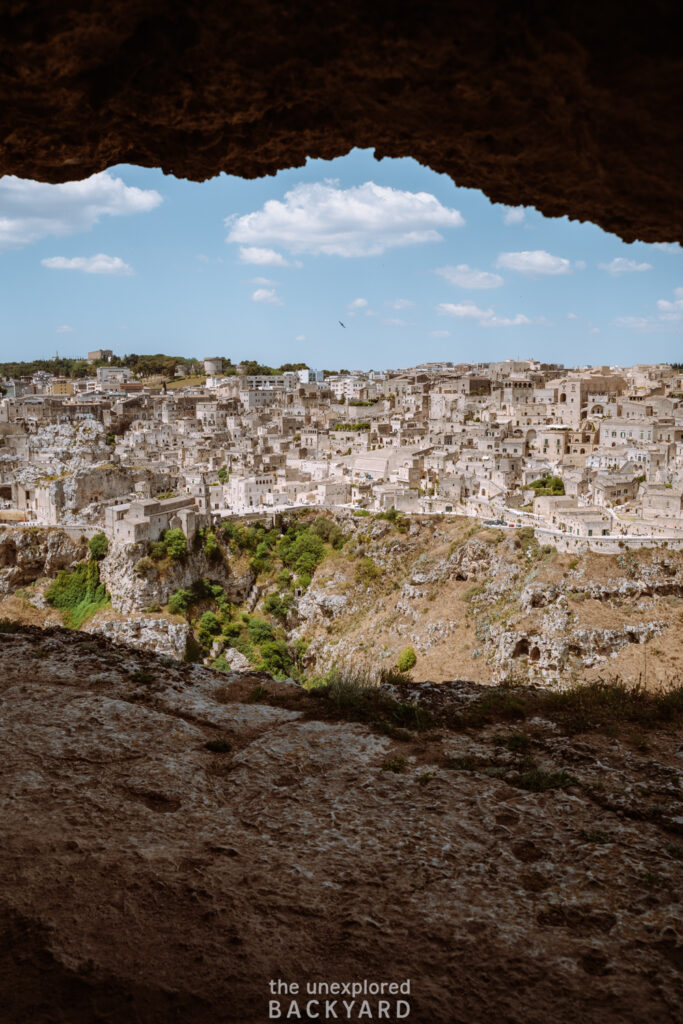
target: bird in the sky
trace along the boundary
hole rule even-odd
[[[338,322],[342,328],[346,328],[346,326],[343,322],[339,321]]]

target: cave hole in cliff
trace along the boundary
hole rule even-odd
[[[513,657],[518,657],[527,656],[529,653],[529,643],[526,638],[522,638],[516,642],[513,652]]]
[[[529,654],[529,660],[534,663],[540,661],[540,650],[538,646],[535,646],[530,649]]]

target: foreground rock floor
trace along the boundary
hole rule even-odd
[[[506,761],[517,756],[499,744],[506,725],[401,742],[356,723],[315,720],[294,698],[290,708],[254,701],[264,677],[229,675],[165,660],[79,633],[7,627],[0,635],[2,789],[0,1006],[3,1020],[32,1022],[244,1022],[268,1020],[268,980],[412,980],[411,1021],[439,1022],[675,1022],[681,1002],[681,846],[676,767],[681,737],[659,728],[637,744],[589,734],[569,739],[547,722],[529,722],[538,764],[573,777],[567,788],[531,793],[506,781]],[[470,700],[464,685],[440,690],[438,700]],[[232,745],[227,753],[211,752],[204,744],[223,739]],[[268,692],[287,692],[286,684],[267,683]]]

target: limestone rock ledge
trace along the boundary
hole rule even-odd
[[[267,1019],[268,979],[413,979],[412,1018],[437,1023],[503,1021],[513,1024],[674,1022],[682,993],[678,970],[683,936],[674,897],[682,891],[674,817],[677,737],[666,731],[657,734],[656,752],[646,754],[613,739],[592,735],[570,740],[537,721],[538,755],[549,769],[570,771],[575,785],[541,794],[515,788],[495,773],[447,770],[443,756],[476,759],[493,742],[489,729],[433,737],[424,744],[398,742],[358,724],[317,720],[304,703],[281,706],[253,702],[256,685],[314,703],[292,684],[178,664],[85,633],[5,626],[0,635],[2,781],[0,792],[0,930],[0,999],[4,1019],[46,1022],[247,1022]],[[479,689],[464,683],[437,687],[417,685],[413,699],[467,703]],[[213,753],[205,744],[220,738],[232,744],[229,753]],[[388,758],[406,758],[402,773],[386,770]]]

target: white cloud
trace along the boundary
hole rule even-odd
[[[451,332],[447,330],[436,330],[431,332],[431,336],[437,338],[441,338],[450,337]]]
[[[348,308],[351,310],[359,310],[364,308],[368,306],[368,300],[364,298],[357,298],[349,303]]]
[[[455,304],[442,303],[438,307],[439,313],[460,318],[467,318],[476,319],[481,326],[495,327],[500,326],[517,326],[531,323],[530,319],[522,314],[517,314],[514,318],[500,317],[491,309],[483,310],[470,301],[465,303]]]
[[[412,301],[407,299],[400,298],[398,299],[386,302],[385,304],[398,311],[412,307],[416,304]]]
[[[275,266],[286,267],[290,264],[281,254],[270,248],[252,247],[240,247],[240,261],[243,263],[262,266]]]
[[[454,266],[447,266],[436,268],[435,272],[450,283],[463,288],[476,289],[489,289],[501,286],[504,282],[500,275],[472,268],[465,264]]]
[[[47,258],[41,260],[42,265],[49,269],[62,270],[77,270],[85,273],[129,276],[134,273],[133,269],[120,258],[100,253],[90,257],[75,257],[71,258],[59,256]]]
[[[567,318],[575,320],[579,318],[577,314],[571,312],[567,314]]]
[[[59,237],[90,230],[104,216],[122,216],[151,211],[163,201],[159,192],[125,185],[123,180],[104,171],[83,180],[54,185],[8,176],[0,179],[0,249],[21,248],[47,236]]]
[[[274,289],[268,288],[257,288],[252,294],[251,299],[255,302],[282,305],[282,300],[276,293]]]
[[[443,240],[438,229],[463,226],[464,220],[459,211],[443,206],[435,196],[425,192],[413,193],[369,182],[346,189],[341,189],[335,181],[296,185],[282,200],[268,200],[260,210],[245,215],[227,218],[225,224],[230,229],[226,241],[240,243],[244,246],[265,246],[281,248],[291,252],[358,257],[379,255],[390,248]]]
[[[575,268],[579,270],[584,270],[588,267],[586,261],[582,260],[576,260],[574,264]]]
[[[641,263],[622,257],[616,257],[608,263],[600,263],[599,268],[606,271],[612,275],[616,276],[624,273],[641,272],[652,269],[652,265],[646,262]]]
[[[650,318],[646,317],[626,316],[616,318],[613,322],[615,326],[638,330],[649,330],[655,327],[654,321]]]
[[[508,226],[522,223],[525,219],[525,211],[523,207],[512,207],[507,210],[503,218],[503,223]]]
[[[665,242],[663,243],[653,243],[653,246],[661,251],[666,252],[671,254],[675,253],[679,254],[682,250],[679,243],[669,243]]]
[[[496,316],[488,317],[481,322],[482,326],[490,327],[505,326],[514,326],[530,324],[531,320],[521,313],[512,318]]]
[[[60,334],[71,333],[73,332],[73,328],[69,325],[65,324],[60,326],[56,329],[56,333]]]
[[[673,290],[673,300],[661,299],[656,302],[658,312],[657,316],[624,316],[616,318],[612,323],[616,326],[650,333],[661,332],[666,332],[679,329],[671,326],[683,320],[683,287],[678,287]]]
[[[302,334],[296,336],[295,341],[300,342],[302,342],[306,340],[306,336]]]
[[[407,326],[407,322],[405,320],[398,318],[389,318],[382,320],[382,323],[389,326],[396,326],[398,327]]]
[[[674,288],[674,300],[672,301],[661,299],[657,301],[657,307],[659,311],[659,319],[666,321],[676,321],[683,318],[683,287]]]
[[[438,309],[440,313],[460,318],[471,318],[482,319],[494,315],[493,310],[483,310],[471,302],[467,302],[458,304],[444,303],[439,304]]]
[[[255,277],[250,279],[249,283],[260,286],[270,287],[274,286],[278,283],[266,277]]]
[[[501,268],[513,270],[532,275],[558,275],[572,272],[570,260],[553,255],[543,250],[500,253],[496,265]]]

